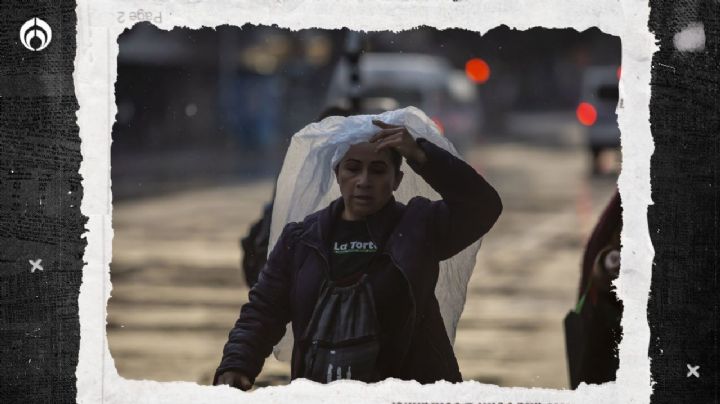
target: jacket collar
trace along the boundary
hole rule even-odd
[[[372,239],[379,247],[380,251],[384,249],[386,244],[402,213],[404,205],[398,202],[391,196],[390,200],[377,212],[367,217],[365,220],[368,226],[368,230]],[[313,222],[303,236],[307,240],[325,252],[329,247],[330,240],[333,224],[339,220],[344,209],[344,201],[341,196],[335,200],[327,207],[319,211],[317,215],[317,220]]]

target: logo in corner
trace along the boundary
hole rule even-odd
[[[32,51],[40,51],[46,48],[52,40],[52,31],[49,25],[42,19],[35,17],[25,22],[20,29],[20,39],[22,44],[28,49]]]

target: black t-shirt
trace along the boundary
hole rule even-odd
[[[330,276],[334,280],[340,279],[359,272],[367,272],[370,264],[377,251],[378,246],[371,240],[365,220],[355,221],[349,221],[339,218],[333,233],[331,245],[331,253],[330,262],[331,272]]]
[[[390,371],[393,365],[389,360],[394,340],[405,321],[410,308],[408,287],[399,269],[394,266],[389,257],[383,254],[378,254],[378,247],[370,237],[366,221],[349,221],[338,218],[332,233],[330,265],[331,269],[331,279],[336,280],[345,278],[350,282],[358,277],[354,276],[364,272],[369,273],[369,281],[372,288],[381,334],[381,342],[377,367],[383,378],[391,376]]]

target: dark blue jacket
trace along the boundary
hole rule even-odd
[[[397,324],[391,348],[383,350],[390,356],[382,359],[391,365],[387,376],[427,383],[442,380],[458,382],[462,380],[452,346],[446,333],[434,290],[439,276],[439,262],[454,256],[489,231],[501,213],[502,207],[498,194],[473,168],[443,149],[423,139],[417,141],[428,157],[424,165],[408,162],[412,169],[442,196],[442,201],[433,201],[417,196],[404,205],[393,199],[380,210],[366,219],[370,235],[388,264],[398,269],[407,283],[406,293],[398,295],[398,307],[406,308],[406,315]],[[340,197],[324,209],[307,216],[302,223],[288,223],[280,236],[257,283],[249,292],[249,302],[245,304],[224,348],[222,361],[216,372],[215,379],[227,369],[242,372],[253,381],[261,371],[265,359],[283,336],[287,322],[291,321],[296,340],[291,361],[291,379],[298,377],[301,349],[298,338],[304,334],[319,293],[325,270],[329,267],[330,245],[329,237],[333,222],[343,210],[343,201]]]

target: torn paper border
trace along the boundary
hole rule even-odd
[[[468,0],[450,1],[426,0],[384,1],[374,0],[328,1],[306,0],[245,1],[153,0],[147,1],[79,0],[77,10],[77,50],[74,76],[83,159],[80,172],[83,177],[84,195],[81,210],[88,218],[87,245],[79,300],[80,348],[77,372],[77,399],[79,403],[197,403],[267,403],[291,400],[296,403],[322,403],[459,402],[463,403],[518,402],[562,403],[649,402],[652,391],[648,350],[650,333],[646,315],[653,251],[648,231],[647,206],[652,203],[650,195],[650,159],[653,149],[649,118],[651,59],[656,47],[654,37],[648,29],[649,3],[624,0]],[[299,379],[287,386],[261,388],[249,393],[225,386],[202,386],[188,382],[164,382],[128,380],[119,376],[110,353],[105,330],[108,298],[111,290],[109,267],[112,254],[112,199],[110,187],[110,155],[111,131],[116,111],[114,88],[117,71],[118,36],[135,22],[118,18],[118,13],[133,11],[163,16],[152,22],[165,31],[177,26],[195,29],[225,25],[262,24],[294,29],[310,28],[401,31],[425,24],[439,29],[460,28],[484,33],[501,24],[521,30],[539,26],[550,28],[572,28],[582,31],[594,26],[621,39],[623,72],[619,89],[622,102],[618,108],[623,164],[618,183],[623,203],[622,259],[623,270],[617,283],[618,295],[624,301],[623,338],[619,346],[620,365],[615,382],[598,385],[581,385],[576,391],[530,388],[506,388],[470,381],[455,385],[441,382],[433,385],[421,385],[416,382],[390,380],[372,385],[343,380],[326,386]]]

